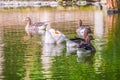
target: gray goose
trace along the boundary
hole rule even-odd
[[[30,18],[31,17],[26,17],[24,21],[26,21],[27,24],[26,25],[25,30],[28,35],[29,36],[31,37],[35,34],[39,34],[37,35],[42,34],[45,32],[45,31],[48,24],[44,22],[37,22],[32,24],[32,22]]]
[[[89,25],[84,25],[83,26],[82,21],[81,18],[78,22],[78,29],[77,27],[76,32],[77,34],[80,38],[85,39],[88,34],[91,33],[91,29]]]

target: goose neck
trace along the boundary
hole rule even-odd
[[[31,23],[31,21],[28,21],[26,27],[30,27]]]

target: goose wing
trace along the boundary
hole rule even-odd
[[[81,43],[81,41],[86,41],[84,39],[80,38],[72,38],[68,40],[75,42],[76,43]]]
[[[44,22],[37,22],[31,25],[32,26],[38,27],[42,26],[46,26],[48,24]]]

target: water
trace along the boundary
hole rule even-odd
[[[56,8],[26,8],[0,9],[0,34],[0,80],[119,80],[120,70],[120,44],[119,42],[120,38],[119,23],[120,19],[119,14],[113,15],[107,15],[104,11],[96,10],[90,7],[88,8],[69,7],[63,8],[64,7],[60,7]],[[73,48],[73,52],[67,51],[67,47],[66,49],[65,44],[55,45],[48,45],[43,43],[42,41],[42,37],[36,35],[30,39],[26,39],[26,33],[24,29],[25,25],[25,23],[21,21],[28,16],[30,16],[33,22],[41,21],[45,21],[49,22],[52,27],[61,31],[65,34],[67,38],[72,38],[76,36],[77,21],[80,17],[83,21],[83,24],[86,24],[91,25],[94,34],[93,35],[95,39],[92,43],[95,47],[96,48],[96,52],[94,56],[90,55],[85,55],[85,54],[78,56],[74,50]]]

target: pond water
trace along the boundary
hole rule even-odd
[[[118,14],[111,15],[107,15],[105,11],[103,10],[98,10],[91,7],[87,8],[73,7],[65,7],[51,8],[47,7],[45,8],[20,8],[4,9],[0,9],[0,42],[0,80],[119,80],[120,76],[120,44],[119,39],[120,41],[120,30],[119,32],[120,26],[120,22],[119,24],[120,19],[120,15]],[[50,45],[44,44],[42,40],[42,36],[40,36],[36,35],[29,39],[26,39],[26,33],[24,29],[25,25],[25,24],[22,20],[27,16],[31,17],[33,23],[36,22],[41,21],[45,21],[49,23],[51,27],[56,29],[59,30],[65,34],[67,38],[72,38],[77,36],[75,31],[77,27],[77,20],[81,18],[83,20],[83,24],[86,24],[91,26],[95,40],[91,42],[95,46],[96,50],[96,51],[95,55],[77,55],[76,51],[70,49],[69,52],[65,45],[65,43],[57,45]]]

